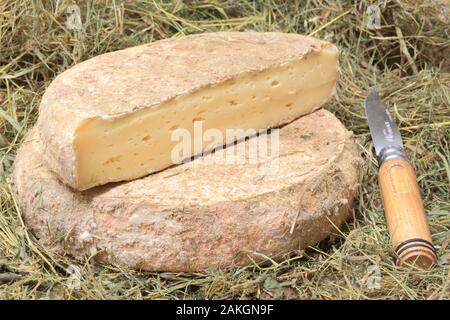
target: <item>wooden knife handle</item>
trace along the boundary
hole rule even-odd
[[[379,184],[388,227],[391,238],[391,243],[397,255],[397,265],[402,265],[409,263],[425,268],[432,266],[437,260],[425,214],[417,181],[414,169],[408,161],[399,158],[388,160],[381,165],[379,171]]]

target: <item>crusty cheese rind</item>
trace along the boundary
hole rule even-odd
[[[59,75],[49,86],[42,99],[38,124],[38,130],[45,152],[47,165],[65,183],[78,190],[83,190],[99,184],[103,184],[115,180],[109,177],[88,182],[80,181],[79,160],[75,148],[77,130],[92,119],[112,121],[144,109],[156,109],[168,102],[209,87],[214,87],[243,74],[254,74],[314,55],[326,50],[335,53],[337,66],[337,49],[327,42],[299,35],[281,33],[231,32],[202,34],[160,41],[101,55],[81,63]],[[285,117],[263,124],[267,127],[274,127],[290,121],[303,114],[308,113],[318,108],[330,97],[337,77],[330,77],[331,83],[324,98],[300,112],[287,113]],[[151,172],[150,167],[142,171],[117,180],[131,180]],[[128,170],[122,166],[121,170]]]
[[[226,267],[232,264],[249,264],[248,254],[258,261],[262,255],[253,255],[255,252],[274,257],[309,246],[329,236],[351,213],[352,202],[356,194],[360,177],[360,157],[350,132],[328,111],[320,110],[294,121],[280,130],[279,170],[272,174],[260,170],[267,162],[236,164],[232,161],[218,165],[211,161],[218,154],[212,154],[134,181],[98,187],[81,193],[75,192],[63,183],[46,167],[44,150],[35,129],[30,133],[18,151],[13,174],[14,187],[25,221],[41,243],[54,251],[68,253],[79,259],[92,257],[99,262],[152,271],[198,271],[213,267]],[[252,138],[239,144],[249,144]]]

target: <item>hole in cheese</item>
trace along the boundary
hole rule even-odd
[[[285,64],[254,73],[244,73],[230,80],[183,95],[155,106],[140,109],[132,113],[107,119],[100,118],[92,118],[84,122],[76,131],[74,144],[76,157],[76,173],[79,190],[113,181],[131,180],[166,168],[172,165],[171,152],[180,141],[172,141],[172,134],[175,129],[186,129],[193,137],[194,121],[202,121],[203,132],[210,128],[219,129],[222,133],[227,129],[253,129],[258,130],[283,124],[318,108],[331,96],[337,77],[337,53],[335,49],[325,49],[306,58],[291,61]],[[114,163],[112,168],[107,162],[117,155],[122,155]],[[212,146],[205,142],[212,149],[200,151],[209,151],[219,146]],[[151,137],[152,145],[147,142]]]
[[[271,81],[271,86],[274,87],[280,86],[278,85],[280,84],[279,81],[275,80],[274,80]]]
[[[112,157],[106,160],[103,164],[103,165],[107,165],[115,162],[119,162],[121,157],[119,154],[118,156]]]
[[[235,100],[229,100],[228,102],[230,106],[234,106],[238,105],[238,102]]]
[[[199,121],[204,121],[205,119],[201,117],[194,117],[192,120],[193,123]]]

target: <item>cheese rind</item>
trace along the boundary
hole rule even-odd
[[[194,121],[202,121],[203,129],[216,128],[223,132],[227,129],[262,129],[279,126],[320,107],[330,98],[336,82],[338,54],[336,48],[326,42],[293,34],[248,32],[250,33],[212,33],[160,41],[103,55],[84,62],[60,75],[50,86],[43,97],[38,125],[40,136],[46,152],[48,165],[65,183],[78,190],[83,190],[113,181],[131,180],[168,167],[175,163],[170,154],[177,142],[172,140],[172,132],[177,129],[186,129],[192,134]]]

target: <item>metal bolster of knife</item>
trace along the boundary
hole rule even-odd
[[[403,149],[402,148],[392,147],[386,147],[381,150],[378,157],[378,163],[380,167],[384,163],[389,160],[396,159],[402,159],[409,162],[409,161]]]

